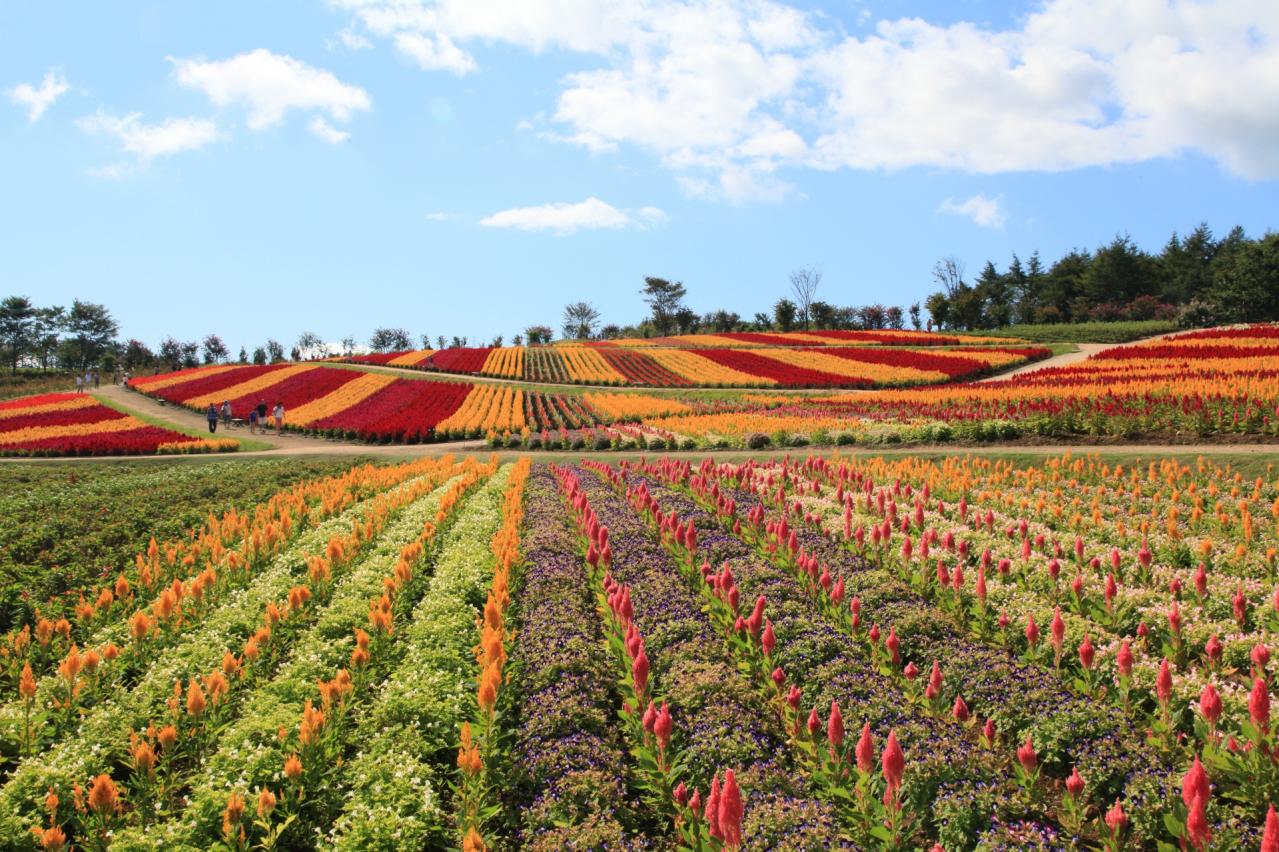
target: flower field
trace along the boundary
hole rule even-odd
[[[1271,849],[1279,840],[1279,745],[1272,711],[1279,621],[1279,473],[1246,476],[1228,466],[1161,458],[1114,465],[1092,456],[1060,456],[1032,466],[976,458],[830,457],[725,463],[667,458],[561,465],[445,457],[383,467],[361,466],[291,484],[261,503],[212,515],[191,536],[137,541],[137,557],[82,586],[81,603],[63,618],[30,617],[0,640],[0,846],[17,849],[641,849]]]
[[[752,435],[765,437],[789,435],[828,437],[844,434],[850,442],[988,440],[1033,436],[1201,437],[1215,435],[1273,436],[1279,432],[1279,327],[1262,325],[1205,330],[1104,350],[1077,364],[1028,372],[1004,380],[774,401],[729,412],[697,413],[647,421],[648,425],[707,442],[747,443]],[[875,350],[870,354],[885,354],[896,350]]]
[[[1134,441],[1263,440],[1279,434],[1279,326],[1254,325],[1196,331],[1102,350],[1084,361],[985,382],[966,381],[972,375],[1003,369],[1046,355],[1048,350],[980,345],[903,348],[885,345],[687,347],[567,345],[419,351],[368,356],[380,364],[442,368],[430,360],[441,354],[450,368],[508,378],[519,374],[561,384],[661,385],[676,393],[565,391],[513,383],[413,379],[386,371],[323,363],[209,366],[134,379],[130,385],[139,392],[201,412],[226,400],[240,419],[259,403],[284,405],[286,430],[341,440],[407,444],[481,438],[503,448],[592,449],[759,448],[811,445],[1110,437]],[[230,441],[204,442],[161,429],[72,394],[53,394],[0,404],[0,455],[54,455],[195,452],[234,448]],[[762,388],[756,392],[718,393],[699,390],[706,385]],[[801,387],[826,388],[826,393],[790,394],[781,391]],[[916,387],[886,388],[883,384],[917,383]],[[861,386],[857,393],[833,390]]]
[[[1006,339],[992,345],[955,345],[964,342],[988,343],[985,338],[953,338],[922,332],[865,332],[822,331],[803,333],[742,333],[616,341],[562,342],[553,346],[465,348],[358,356],[348,359],[355,363],[376,364],[549,383],[676,388],[685,387],[814,387],[865,388],[922,385],[976,377],[1047,357],[1051,352],[1043,347],[1010,345]]]
[[[261,401],[271,410],[278,400],[286,407],[285,428],[303,433],[374,442],[415,443],[552,429],[575,429],[591,426],[607,418],[577,397],[524,390],[507,385],[404,379],[385,372],[369,372],[322,365],[299,365],[211,367],[133,380],[131,387],[145,394],[203,412],[210,405],[230,401],[234,415],[242,418]]]
[[[78,456],[198,453],[233,451],[240,445],[235,441],[194,438],[181,432],[154,426],[102,404],[91,395],[70,393],[54,393],[20,398],[0,403],[0,456]]]

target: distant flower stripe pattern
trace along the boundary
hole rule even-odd
[[[150,425],[133,416],[102,404],[89,394],[48,394],[8,401],[0,407],[0,456],[72,456],[173,454],[230,451],[239,448],[236,441],[194,438],[178,431]]]

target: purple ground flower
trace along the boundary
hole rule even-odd
[[[805,779],[789,765],[789,750],[779,717],[767,707],[758,690],[738,671],[735,659],[702,610],[703,604],[640,515],[616,492],[587,469],[579,471],[580,482],[600,523],[608,527],[613,559],[611,572],[615,580],[630,586],[636,626],[644,638],[654,690],[670,702],[675,719],[675,745],[687,762],[686,783],[705,792],[714,773],[730,768],[748,780],[752,778],[767,778],[767,809],[760,812],[760,836],[772,837],[776,830],[785,833],[804,832],[806,844],[837,847],[839,834],[832,805],[807,796]],[[753,845],[748,834],[746,848],[774,848]]]
[[[627,784],[627,755],[614,719],[618,704],[610,664],[580,558],[576,555],[575,533],[562,506],[554,478],[543,466],[535,468],[526,486],[523,546],[526,567],[514,601],[519,626],[512,649],[513,692],[518,696],[517,720],[513,749],[515,788],[510,794],[510,805],[520,816],[520,844],[543,849],[550,835],[606,839],[610,849],[628,845],[633,834],[645,828]]]

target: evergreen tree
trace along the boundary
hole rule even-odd
[[[1259,240],[1244,242],[1230,250],[1229,259],[1219,265],[1208,293],[1210,300],[1216,307],[1218,320],[1224,322],[1255,322],[1279,319],[1279,233],[1270,233]]]

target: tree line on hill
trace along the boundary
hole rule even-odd
[[[161,369],[175,370],[206,364],[231,362],[231,351],[219,335],[210,333],[201,341],[184,341],[168,336],[154,350],[139,339],[119,339],[119,323],[103,304],[74,300],[70,309],[60,306],[37,307],[28,297],[15,295],[0,300],[0,357],[12,373],[22,368],[81,372],[94,368],[103,371]],[[237,360],[242,363],[268,364],[286,361],[285,346],[274,340],[270,340],[250,353],[241,346]],[[324,343],[314,333],[304,332],[287,356],[293,360],[319,356]],[[354,349],[354,339],[343,342]]]
[[[564,340],[589,340],[750,331],[926,329],[981,330],[1023,324],[1152,319],[1175,320],[1181,327],[1202,327],[1233,322],[1279,320],[1279,232],[1252,239],[1238,226],[1218,240],[1204,223],[1183,237],[1175,232],[1158,254],[1149,254],[1124,234],[1094,251],[1075,249],[1047,265],[1035,251],[1023,262],[1016,254],[1002,271],[990,260],[971,282],[961,261],[951,256],[937,262],[932,275],[940,289],[906,308],[885,305],[839,306],[818,298],[823,273],[816,267],[797,268],[789,275],[790,292],[749,319],[726,308],[699,314],[687,306],[684,282],[647,276],[640,293],[650,312],[632,325],[602,324],[600,311],[587,301],[572,302],[564,308],[561,329]],[[194,342],[167,337],[153,350],[139,339],[119,340],[119,325],[104,305],[77,300],[69,307],[36,305],[25,295],[0,299],[0,359],[14,373],[20,368],[115,371],[172,370],[233,361],[231,350],[217,333]],[[355,353],[364,348],[351,336],[333,346],[307,330],[289,350],[272,338],[251,351],[242,346],[233,360],[240,363],[267,364]],[[403,328],[379,327],[366,344],[374,352],[448,348],[470,346],[468,337],[413,335]],[[512,336],[512,345],[552,343],[556,330],[540,323]],[[500,335],[479,345],[502,346],[505,339]]]
[[[952,256],[941,260],[934,269],[934,280],[941,288],[926,298],[925,305],[936,328],[976,331],[1020,324],[1159,319],[1174,320],[1185,328],[1249,321],[1279,320],[1279,232],[1250,239],[1239,226],[1218,240],[1204,223],[1183,237],[1174,232],[1159,254],[1146,253],[1126,234],[1093,251],[1074,249],[1047,266],[1036,251],[1023,263],[1016,253],[1002,272],[989,260],[972,282],[966,280],[963,264]]]
[[[919,302],[906,308],[876,304],[857,306],[838,306],[816,297],[824,274],[819,268],[810,266],[793,270],[789,276],[790,293],[778,299],[768,311],[757,312],[748,319],[735,311],[720,309],[700,314],[685,305],[687,289],[683,282],[648,276],[640,293],[650,309],[649,315],[630,325],[602,324],[600,312],[588,302],[574,302],[565,307],[562,320],[562,337],[567,340],[606,340],[659,337],[674,335],[807,330],[875,330],[912,328],[920,331],[925,327]],[[531,345],[552,342],[554,332],[548,325],[527,327],[523,336]]]

